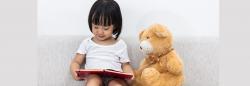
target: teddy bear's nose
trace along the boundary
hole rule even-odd
[[[141,45],[140,48],[141,49],[142,49]]]

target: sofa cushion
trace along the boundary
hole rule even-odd
[[[76,81],[71,77],[69,69],[69,65],[75,54],[75,52],[81,42],[87,36],[67,35],[65,36],[39,36],[38,39],[38,86],[83,86],[84,82],[80,81]],[[183,61],[184,65],[184,69],[185,79],[184,86],[218,86],[218,47],[218,38],[214,37],[174,37],[174,47],[177,52],[180,56]],[[140,62],[144,56],[139,49],[139,42],[138,38],[132,37],[120,37],[128,44],[128,51],[131,62],[133,68],[138,68]]]

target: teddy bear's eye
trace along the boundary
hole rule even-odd
[[[149,39],[151,37],[148,36],[145,38]]]

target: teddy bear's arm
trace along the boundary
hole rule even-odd
[[[144,68],[145,70],[146,66],[147,63],[145,59],[147,58],[144,58],[141,62],[139,68],[136,70],[134,70],[135,78],[134,83],[133,81],[133,86],[144,86],[142,85],[141,74]]]
[[[171,55],[167,57],[169,58],[163,60],[160,62],[161,64],[164,68],[165,69],[171,73],[175,74],[176,75],[180,74],[181,72],[182,74],[183,69],[183,65],[181,60],[178,55],[174,54]]]
[[[148,57],[145,57],[141,62],[139,68],[135,71],[136,75],[140,75],[144,69],[150,66],[151,65],[150,61],[151,62]]]
[[[145,57],[141,62],[139,68],[138,67],[137,73],[141,73],[143,69],[145,69],[148,62],[147,61]]]

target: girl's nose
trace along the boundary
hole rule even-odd
[[[98,29],[97,33],[98,31],[98,34],[103,34],[104,33],[103,29]]]

